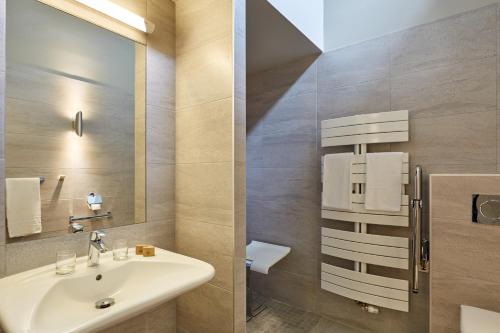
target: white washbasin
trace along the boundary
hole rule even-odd
[[[211,280],[214,275],[214,269],[210,264],[185,256],[157,248],[155,256],[149,258],[133,255],[127,261],[113,261],[111,252],[102,255],[98,267],[92,268],[86,267],[86,257],[77,258],[76,272],[66,276],[55,275],[55,265],[49,265],[0,279],[0,322],[5,331],[11,333],[29,332],[33,333],[88,332],[107,327],[176,297]],[[95,302],[106,297],[115,298],[115,304],[105,309],[95,309]],[[135,253],[135,249],[130,249],[128,253]],[[99,273],[103,278],[97,280]]]
[[[461,305],[461,333],[495,333],[499,332],[500,322],[500,313],[469,306]]]

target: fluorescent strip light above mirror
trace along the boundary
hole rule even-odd
[[[104,14],[145,33],[151,33],[154,27],[150,24],[142,17],[108,0],[74,0],[80,3]]]

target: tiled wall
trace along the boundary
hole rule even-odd
[[[483,176],[475,175],[433,175],[430,180],[431,192],[431,240],[432,244],[431,261],[431,288],[430,319],[431,333],[458,333],[460,329],[460,305],[463,304],[499,312],[500,283],[498,279],[498,273],[500,269],[500,244],[498,240],[500,236],[500,227],[491,225],[475,224],[471,222],[471,212],[472,194],[500,194],[500,176],[496,175]]]
[[[411,295],[411,309],[409,314],[383,309],[377,317],[362,312],[354,302],[319,289],[319,264],[322,259],[351,267],[351,263],[319,255],[320,229],[322,225],[345,229],[353,227],[348,223],[320,220],[320,199],[319,160],[322,153],[347,151],[351,148],[319,149],[319,126],[320,120],[357,114],[406,109],[410,110],[410,142],[369,146],[372,151],[409,151],[412,171],[417,163],[423,166],[425,173],[496,173],[498,169],[497,108],[497,41],[499,34],[496,4],[484,8],[323,54],[316,59],[307,59],[253,75],[248,79],[247,130],[248,241],[254,239],[289,245],[293,248],[291,254],[273,268],[268,276],[254,274],[254,285],[264,293],[306,309],[327,315],[361,328],[386,333],[426,332],[428,324],[428,275],[422,274],[422,291],[417,295]],[[370,271],[397,277],[408,277],[407,272],[370,266]],[[372,227],[369,232],[407,235],[406,229]],[[423,212],[428,214],[428,198]],[[424,186],[427,194],[428,184],[426,176]]]
[[[134,93],[103,85],[16,63],[10,60],[6,73],[5,124],[5,178],[33,177],[42,176],[46,179],[41,185],[42,233],[8,241],[23,241],[67,234],[68,216],[85,216],[92,212],[87,207],[86,197],[91,191],[103,195],[103,204],[101,212],[113,212],[113,218],[83,223],[89,230],[144,222],[144,217],[136,221],[134,209],[134,163],[135,159],[134,138]],[[85,125],[85,133],[81,138],[70,132],[72,119],[68,116],[67,112],[76,112],[83,109]],[[128,52],[135,53],[133,42],[128,42]],[[62,111],[66,103],[78,109]],[[75,94],[81,95],[80,99],[69,102]],[[65,175],[64,181],[58,181],[58,175]],[[145,135],[143,130],[137,135]]]
[[[235,52],[235,44],[244,45],[244,14],[244,1],[225,0],[221,1],[202,1],[176,0],[176,193],[176,247],[179,252],[211,263],[216,269],[215,278],[209,283],[179,298],[177,319],[179,332],[231,332],[244,330],[244,208],[244,134],[244,68],[244,48]]]
[[[147,223],[108,229],[106,241],[110,243],[117,238],[126,238],[132,243],[148,243],[167,249],[174,249],[174,202],[175,114],[174,110],[175,91],[175,52],[174,3],[170,1],[148,0],[136,1],[120,0],[156,25],[156,31],[148,36],[147,51],[147,94],[146,98],[147,176],[146,196],[147,200]],[[15,273],[42,265],[54,262],[54,256],[57,249],[74,249],[79,256],[87,254],[88,233],[79,234],[5,245],[4,222],[3,217],[0,221],[0,276]],[[147,314],[137,317],[118,328],[120,332],[175,332],[175,303],[170,302]],[[5,0],[0,0],[0,67],[1,83],[0,96],[3,101],[4,94],[5,68],[4,53]],[[3,189],[4,160],[3,155],[3,133],[4,103],[0,103],[2,112],[0,112],[1,125],[0,136],[0,182]],[[0,216],[4,215],[4,196],[0,194]]]

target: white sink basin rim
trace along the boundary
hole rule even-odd
[[[108,327],[176,297],[211,280],[214,275],[214,267],[199,260],[156,248],[156,256],[148,258],[134,255],[126,261],[113,261],[111,251],[102,256],[98,267],[92,268],[86,267],[86,257],[78,258],[76,272],[66,276],[55,275],[55,265],[50,265],[14,275],[0,280],[0,323],[6,332],[18,333],[25,332],[29,333],[88,332]],[[113,298],[115,303],[105,309],[96,309],[95,303],[104,298]],[[129,253],[136,251],[132,248]]]

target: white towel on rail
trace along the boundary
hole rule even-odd
[[[323,165],[323,184],[322,203],[323,207],[333,209],[352,210],[352,173],[353,153],[342,153],[340,154],[329,154],[324,156]]]
[[[38,233],[42,232],[41,217],[40,180],[40,178],[6,178],[6,212],[9,237],[19,237]]]
[[[365,208],[369,210],[387,211],[396,212],[401,210],[402,177],[403,167],[403,153],[399,152],[390,152],[386,153],[370,153],[366,154],[366,179],[365,202]]]

